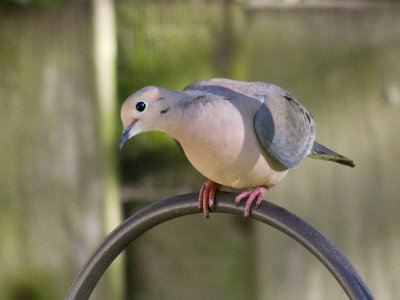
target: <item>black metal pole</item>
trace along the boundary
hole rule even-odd
[[[114,260],[127,246],[131,242],[143,233],[155,226],[169,220],[179,217],[200,212],[197,203],[198,194],[186,194],[155,202],[147,206],[135,213],[108,235],[82,269],[71,286],[65,300],[75,300],[88,299],[99,280],[105,271]],[[258,209],[253,208],[251,212],[250,217],[269,225],[285,233],[300,243],[321,261],[333,275],[342,287],[350,299],[373,299],[372,294],[358,273],[343,254],[320,232],[299,217],[280,207],[267,201],[263,201]],[[218,192],[216,199],[216,208],[211,211],[236,214],[243,214],[243,206],[235,207],[234,202],[234,194]]]

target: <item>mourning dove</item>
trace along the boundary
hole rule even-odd
[[[124,129],[120,141],[120,148],[131,137],[143,132],[154,130],[163,132],[173,137],[178,143],[193,166],[209,180],[201,187],[198,203],[205,215],[209,216],[209,208],[215,205],[215,193],[220,185],[238,189],[245,189],[234,199],[237,205],[242,199],[247,198],[244,215],[248,217],[252,203],[256,200],[256,207],[260,204],[266,191],[280,182],[291,168],[306,156],[319,159],[333,161],[347,166],[354,167],[353,161],[328,149],[314,141],[315,137],[316,127],[313,117],[305,108],[284,89],[270,83],[258,82],[244,82],[218,78],[197,81],[189,85],[182,91],[176,91],[154,86],[145,87],[134,93],[122,104],[121,115]]]

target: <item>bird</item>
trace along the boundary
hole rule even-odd
[[[202,186],[198,198],[198,205],[207,218],[216,204],[215,197],[220,187],[228,187],[240,191],[234,201],[237,206],[245,198],[244,217],[248,218],[253,202],[256,208],[260,205],[266,192],[280,182],[286,175],[290,169],[294,167],[305,157],[330,161],[351,167],[355,166],[352,160],[333,151],[315,141],[316,125],[313,116],[293,97],[284,89],[271,83],[261,82],[247,82],[221,78],[214,78],[195,81],[179,91],[156,86],[147,86],[135,92],[124,101],[121,108],[121,115],[123,130],[120,140],[120,149],[132,137],[140,133],[150,131],[160,131],[172,136],[195,169],[208,179]]]

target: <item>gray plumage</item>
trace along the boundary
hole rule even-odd
[[[296,165],[306,156],[311,158],[325,160],[339,163],[347,166],[354,167],[353,161],[321,145],[315,141],[316,127],[315,122],[311,114],[295,99],[285,90],[278,86],[269,83],[259,82],[242,82],[226,79],[215,79],[197,81],[187,86],[184,90],[203,90],[221,96],[231,97],[233,90],[243,95],[261,100],[262,102],[255,115],[254,122],[254,126],[261,143],[268,152],[282,164],[288,168],[292,168]]]
[[[355,167],[354,161],[337,153],[331,150],[315,141],[314,142],[310,155],[308,153],[308,157],[318,159],[335,162],[343,165],[351,167]]]
[[[216,188],[220,185],[241,189],[256,188],[254,191],[241,193],[235,200],[238,204],[244,197],[248,197],[245,210],[245,217],[249,212],[251,204],[256,198],[259,205],[265,191],[280,182],[291,168],[295,166],[306,156],[331,161],[348,166],[354,167],[353,161],[315,142],[316,124],[311,114],[285,90],[275,85],[262,82],[243,82],[226,79],[211,79],[197,81],[187,86],[181,92],[153,86],[145,87],[132,95],[123,103],[121,113],[124,129],[120,142],[121,147],[131,137],[142,132],[153,130],[162,131],[172,136],[181,150],[196,169],[210,180],[203,185],[199,198],[199,204],[208,216],[208,207],[213,205]]]

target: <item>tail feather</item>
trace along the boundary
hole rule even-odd
[[[351,167],[355,167],[354,161],[350,159],[341,155],[314,141],[314,143],[310,153],[309,152],[308,157],[315,159],[319,159],[324,160],[331,161],[344,165]]]

